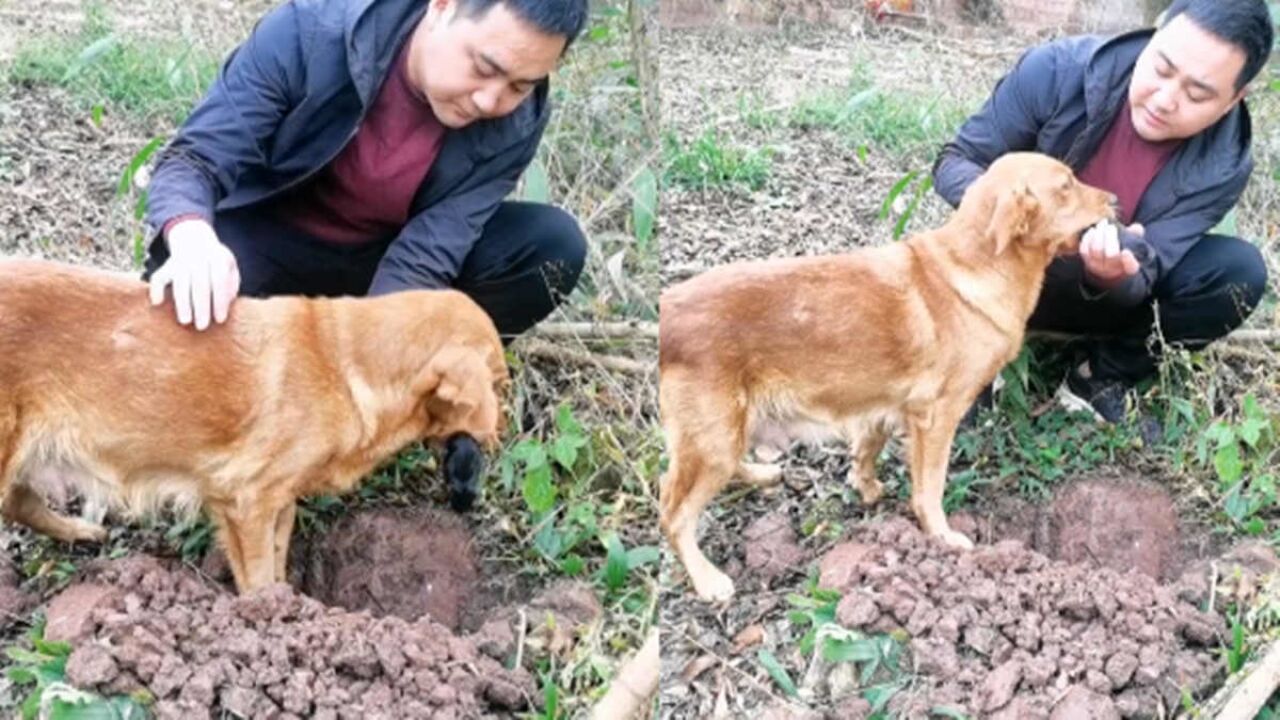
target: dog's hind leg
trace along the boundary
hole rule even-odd
[[[276,531],[282,508],[278,507],[260,507],[261,498],[238,498],[228,506],[210,506],[210,512],[218,528],[218,538],[231,566],[238,592],[242,594],[273,583],[278,569]]]
[[[949,528],[942,504],[953,437],[960,418],[966,408],[950,408],[940,402],[932,409],[909,415],[906,420],[910,448],[909,461],[912,484],[911,506],[923,530],[927,533],[954,547],[969,549],[973,547],[972,541],[964,535]]]
[[[57,513],[50,509],[41,494],[20,482],[8,484],[3,503],[0,503],[0,512],[10,521],[22,524],[48,536],[65,542],[86,541],[103,542],[108,536],[106,527],[77,518],[70,518]]]
[[[888,429],[879,420],[860,420],[851,422],[845,427],[846,437],[849,446],[850,468],[848,472],[848,482],[858,489],[864,505],[874,505],[883,495],[883,486],[876,476],[876,461],[888,438]]]

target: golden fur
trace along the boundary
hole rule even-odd
[[[660,401],[671,464],[661,486],[661,522],[699,597],[721,601],[733,595],[733,582],[705,558],[694,537],[702,508],[735,476],[752,485],[776,481],[781,471],[775,466],[741,462],[745,451],[754,444],[837,436],[850,442],[851,478],[868,504],[882,495],[874,463],[890,432],[902,429],[908,441],[913,511],[925,531],[954,546],[971,547],[969,539],[949,529],[941,504],[950,449],[956,425],[978,394],[1020,350],[1026,322],[1038,299],[1046,267],[1057,253],[1076,252],[1082,230],[1114,214],[1109,194],[1076,181],[1067,166],[1040,154],[1006,154],[972,185],[947,225],[899,243],[839,255],[740,263],[719,267],[664,291],[660,303]]]
[[[412,291],[374,298],[311,299],[296,297],[236,300],[227,322],[198,333],[175,322],[171,305],[150,306],[145,283],[118,274],[41,261],[0,260],[0,510],[6,518],[62,540],[101,540],[106,532],[99,524],[54,513],[43,498],[48,487],[67,484],[137,515],[167,503],[208,509],[241,592],[282,580],[297,497],[349,491],[380,462],[409,442],[466,433],[492,449],[503,426],[499,397],[509,382],[500,341],[491,320],[473,301],[456,291]]]

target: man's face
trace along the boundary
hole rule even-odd
[[[543,33],[515,15],[502,2],[493,6],[486,13],[475,18],[468,18],[459,13],[456,0],[431,0],[427,14],[415,31],[410,52],[409,77],[414,86],[423,93],[440,122],[450,128],[460,128],[480,119],[501,117],[512,112],[554,68],[565,47],[565,37]]]
[[[1246,60],[1244,52],[1234,45],[1202,29],[1182,13],[1155,34],[1137,61],[1129,88],[1129,105],[1134,127],[1143,139],[1154,142],[1190,138],[1217,122],[1244,96],[1245,90],[1235,91],[1235,82]]]

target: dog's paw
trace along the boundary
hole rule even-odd
[[[782,479],[782,468],[777,464],[745,463],[740,464],[737,475],[741,482],[747,485],[758,487],[767,487],[775,484]]]
[[[974,544],[965,534],[949,529],[936,535],[937,538],[950,547],[957,548],[963,550],[973,550]]]
[[[728,601],[735,594],[735,587],[733,582],[727,575],[717,570],[713,570],[700,577],[692,577],[695,592],[704,602],[718,603]]]
[[[863,505],[868,506],[876,504],[884,495],[884,491],[883,484],[877,479],[873,479],[868,482],[864,482],[852,473],[850,473],[850,482],[858,489]]]

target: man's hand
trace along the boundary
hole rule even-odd
[[[226,320],[232,302],[239,292],[240,276],[235,258],[229,249],[219,241],[212,226],[201,218],[178,222],[170,228],[167,239],[171,257],[150,278],[150,300],[154,306],[164,303],[166,286],[172,285],[174,304],[178,321],[185,326],[194,322],[196,330],[205,330],[210,324],[211,309],[213,319],[220,324]]]
[[[1087,274],[1092,284],[1102,289],[1109,289],[1119,285],[1139,271],[1140,267],[1139,261],[1130,250],[1121,248],[1118,228],[1114,223],[1105,220],[1086,230],[1082,238],[1079,251]],[[1136,223],[1126,229],[1141,236],[1144,228]]]

